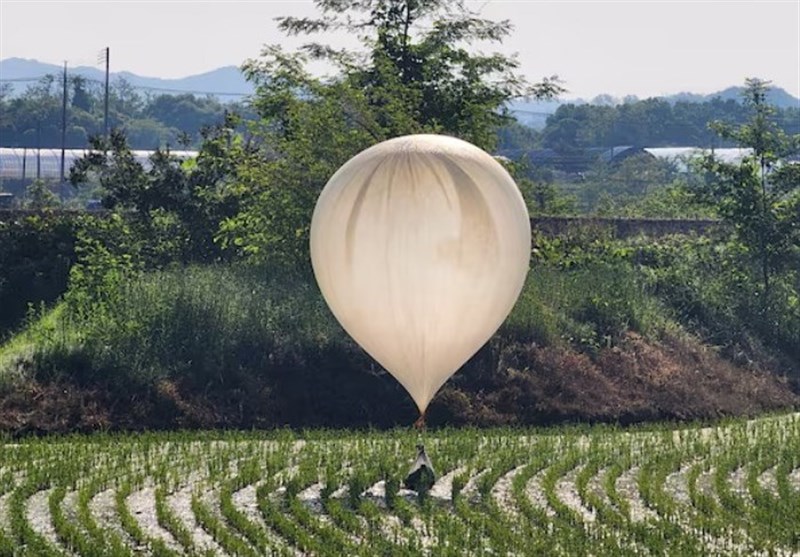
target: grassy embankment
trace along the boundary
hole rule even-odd
[[[310,280],[287,280],[243,267],[211,266],[105,276],[93,291],[72,288],[54,308],[41,313],[0,349],[4,395],[0,410],[3,428],[18,430],[193,427],[348,426],[370,424],[381,427],[412,422],[415,410],[403,390],[341,331]],[[728,255],[706,239],[669,238],[658,241],[615,241],[566,238],[539,242],[526,286],[510,317],[491,341],[452,379],[430,408],[431,424],[522,424],[570,421],[633,421],[667,419],[693,419],[755,413],[797,405],[800,316],[792,274],[775,286],[783,301],[765,310],[754,297],[757,286],[726,268]]]

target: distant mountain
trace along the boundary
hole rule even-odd
[[[222,100],[233,100],[252,93],[253,89],[252,85],[246,81],[240,70],[235,66],[226,66],[208,72],[177,79],[166,79],[140,76],[129,72],[111,72],[111,83],[119,78],[123,78],[135,87],[154,92],[186,92],[200,94],[213,93]],[[0,61],[0,81],[11,83],[14,94],[24,92],[27,86],[36,82],[36,80],[48,74],[60,75],[63,70],[61,66],[20,58],[9,58]],[[80,75],[88,80],[104,82],[105,72],[97,67],[80,66],[67,69],[71,75]],[[19,81],[28,79],[32,81]]]
[[[252,93],[253,89],[236,66],[226,66],[208,72],[177,79],[166,79],[140,76],[129,72],[111,72],[112,82],[121,76],[135,87],[157,92],[187,92],[199,94],[214,93],[222,100],[233,100]],[[553,114],[560,105],[566,103],[611,105],[639,100],[633,95],[620,99],[603,93],[590,100],[580,99],[559,99],[551,101],[516,101],[510,104],[510,108],[520,122],[535,128],[543,128],[548,115]],[[0,80],[12,83],[14,93],[20,93],[36,79],[48,74],[60,74],[63,70],[61,66],[20,58],[0,59]],[[686,101],[691,102],[703,102],[716,98],[740,100],[743,87],[735,86],[707,95],[685,92],[661,97],[670,102]],[[767,97],[771,103],[782,108],[791,107],[800,107],[800,101],[781,88],[773,88]],[[77,74],[95,81],[104,82],[104,71],[95,67],[80,66],[67,69],[71,74]],[[19,79],[36,78],[32,81],[19,81]]]
[[[719,96],[722,100],[741,100],[744,87],[738,86],[733,86],[718,92],[707,95],[700,95],[692,93],[684,92],[664,97],[667,101],[674,102],[684,101],[689,102],[700,102],[709,101]],[[782,88],[771,88],[767,94],[767,102],[780,108],[800,108],[800,99],[794,97]]]

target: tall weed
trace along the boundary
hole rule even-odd
[[[57,318],[58,336],[45,336],[42,328],[36,330],[34,369],[38,375],[56,375],[66,370],[75,381],[117,381],[147,384],[165,378],[188,378],[200,384],[221,384],[239,372],[256,373],[270,366],[343,340],[343,334],[313,287],[307,284],[284,284],[280,279],[258,276],[255,270],[218,266],[175,269],[136,274],[130,279],[105,283],[102,297],[67,299],[66,309]],[[82,365],[76,366],[76,357]]]
[[[595,262],[562,270],[551,264],[540,264],[531,269],[519,300],[500,333],[516,341],[535,342],[545,345],[564,340],[588,349],[612,344],[627,331],[632,330],[647,335],[657,334],[668,320],[662,305],[652,293],[643,276],[624,260],[606,263]]]

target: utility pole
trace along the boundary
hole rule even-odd
[[[65,165],[65,151],[66,129],[66,122],[67,118],[66,114],[67,102],[67,63],[65,60],[64,64],[63,83],[62,106],[62,118],[61,141],[60,181],[60,196],[63,203],[64,197]]]
[[[104,130],[107,141],[109,136],[109,125],[108,121],[109,113],[109,80],[110,58],[110,47],[105,47],[105,66],[106,70],[105,75],[105,85],[104,108]]]
[[[37,145],[36,168],[36,176],[37,180],[41,178],[41,120],[39,120],[37,124]]]

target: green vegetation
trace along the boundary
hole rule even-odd
[[[294,353],[306,354],[331,349],[344,341],[344,335],[327,312],[321,298],[307,285],[288,284],[280,278],[263,276],[250,269],[223,267],[190,267],[175,271],[160,271],[124,276],[105,276],[103,284],[93,291],[91,296],[67,294],[59,309],[62,317],[40,329],[33,325],[31,333],[38,336],[32,370],[39,379],[69,372],[71,380],[82,382],[106,382],[117,387],[148,384],[164,378],[186,378],[212,388],[235,380],[238,371],[258,375]],[[69,363],[70,358],[80,359],[80,367]]]
[[[481,42],[498,43],[511,31],[508,22],[485,21],[457,2],[374,2],[318,0],[322,19],[282,19],[282,30],[303,36],[338,28],[359,33],[360,50],[342,52],[314,42],[291,54],[273,46],[243,67],[258,88],[251,105],[260,119],[244,137],[233,114],[203,132],[198,158],[182,162],[165,150],[156,152],[147,171],[133,159],[128,138],[118,130],[93,142],[96,149],[71,169],[75,187],[96,187],[108,212],[102,215],[42,213],[0,223],[0,390],[0,427],[23,431],[128,428],[399,425],[410,422],[415,410],[399,386],[344,334],[322,301],[309,270],[308,229],[317,194],[340,164],[374,142],[406,133],[442,133],[460,136],[490,151],[499,140],[530,137],[511,126],[505,103],[521,94],[552,95],[560,89],[553,78],[531,86],[517,74],[513,57],[475,53]],[[447,385],[430,409],[431,424],[533,424],[581,420],[621,422],[747,414],[797,405],[800,386],[800,253],[797,165],[788,161],[798,142],[780,132],[764,99],[764,82],[748,82],[748,120],[736,127],[716,126],[725,139],[754,149],[739,165],[710,160],[686,173],[659,162],[635,157],[574,177],[582,195],[563,196],[552,172],[508,161],[533,213],[567,213],[589,200],[594,211],[610,214],[706,215],[722,217],[718,227],[702,237],[617,238],[602,228],[571,229],[554,238],[535,234],[529,278],[516,309],[494,337]],[[317,58],[327,59],[338,72],[331,78],[314,78],[306,64]]]
[[[653,554],[716,555],[787,554],[800,549],[797,527],[800,516],[800,415],[794,414],[699,427],[585,428],[461,430],[445,429],[424,434],[424,441],[441,476],[424,498],[398,487],[410,464],[419,435],[408,431],[369,432],[229,433],[224,432],[78,436],[56,439],[29,439],[0,445],[0,550],[7,555],[170,555],[294,555],[474,555],[490,553],[629,555]]]
[[[370,144],[405,133],[452,133],[491,151],[498,142],[541,139],[515,127],[503,107],[520,94],[548,97],[561,88],[553,78],[531,87],[517,73],[514,58],[474,51],[481,41],[498,42],[511,30],[508,22],[486,22],[459,2],[403,0],[316,0],[321,19],[281,19],[281,29],[295,36],[342,29],[359,37],[361,49],[350,53],[312,42],[293,54],[271,46],[243,67],[257,87],[247,136],[233,114],[200,131],[199,157],[185,162],[160,149],[147,171],[131,157],[137,123],[91,141],[96,150],[72,168],[72,183],[102,198],[104,214],[53,212],[46,184],[32,184],[29,201],[39,212],[0,218],[0,432],[0,514],[1,556],[266,555],[783,555],[800,552],[800,413],[765,415],[800,407],[800,166],[789,161],[799,146],[765,105],[765,82],[749,80],[745,106],[710,103],[710,109],[736,110],[735,126],[714,124],[722,139],[754,150],[740,164],[725,164],[710,157],[688,172],[652,160],[632,158],[570,177],[576,189],[565,191],[556,174],[507,160],[533,214],[567,214],[582,209],[606,215],[711,216],[721,219],[707,234],[619,238],[598,224],[572,227],[554,237],[534,232],[530,272],[517,305],[496,334],[444,387],[428,409],[429,433],[408,431],[418,411],[401,386],[346,335],[323,302],[308,266],[308,226],[317,194],[339,165]],[[592,141],[673,133],[650,123],[685,118],[688,107],[647,101],[602,112],[612,131]],[[133,102],[144,118],[167,113],[177,126],[192,109],[215,112],[214,101],[155,98],[146,105],[117,91],[114,104]],[[423,441],[441,477],[425,494],[401,489],[416,444]],[[598,115],[572,107],[553,119],[543,137],[565,149],[580,137],[575,120]],[[9,107],[24,139],[32,135],[27,112],[51,109],[50,83]],[[98,115],[90,95],[80,82],[73,84],[73,115]],[[312,77],[305,64],[323,57],[337,73],[326,79]],[[754,414],[704,427],[684,422]],[[669,421],[627,428],[622,424]]]
[[[375,374],[374,364],[339,327],[310,279],[268,271],[247,265],[204,265],[158,270],[137,269],[129,260],[106,252],[95,252],[71,270],[71,287],[55,310],[46,310],[0,351],[7,389],[20,380],[101,390],[122,401],[136,393],[164,411],[142,417],[150,407],[117,406],[117,412],[132,411],[133,416],[109,415],[104,418],[117,427],[171,427],[178,424],[249,426],[258,424],[327,425],[392,425],[409,421],[414,412],[396,382],[384,373]],[[575,418],[617,420],[711,416],[791,404],[771,378],[755,407],[718,400],[698,386],[695,392],[712,397],[689,409],[654,397],[647,409],[609,406],[568,410],[575,401],[548,400],[547,383],[565,375],[578,384],[559,388],[582,391],[581,383],[602,380],[585,376],[606,365],[614,353],[636,351],[635,338],[666,346],[646,366],[690,365],[679,358],[697,356],[686,336],[692,334],[722,348],[720,355],[740,364],[745,362],[790,376],[796,373],[800,312],[796,306],[774,307],[769,321],[761,320],[758,279],[733,273],[747,260],[704,238],[670,238],[655,242],[643,239],[620,241],[565,236],[555,239],[537,238],[537,256],[522,294],[509,319],[484,350],[455,377],[432,409],[432,423],[526,423]],[[784,273],[774,290],[790,297],[796,276]],[[634,377],[638,366],[628,361],[617,373]],[[592,395],[618,397],[614,387],[606,391],[595,386]],[[712,359],[702,364],[712,370],[723,363]],[[487,400],[482,392],[488,389],[495,393]],[[525,400],[536,404],[536,411],[526,407]]]
[[[211,97],[188,94],[144,94],[120,76],[111,84],[109,99],[109,127],[123,129],[134,149],[151,149],[168,146],[190,146],[199,144],[203,128],[217,124],[224,119],[226,112],[235,111],[248,118],[253,118],[252,112],[242,103],[224,104]],[[61,145],[62,76],[47,75],[18,96],[10,96],[6,87],[0,87],[0,135],[3,139],[3,147],[54,148]],[[65,143],[67,148],[86,148],[92,136],[104,133],[104,92],[102,84],[88,81],[80,75],[68,75],[67,124]]]
[[[562,90],[554,78],[532,86],[516,73],[517,60],[500,54],[477,54],[472,44],[496,44],[509,34],[512,25],[508,21],[492,22],[467,9],[462,3],[439,0],[426,2],[408,1],[374,2],[320,0],[316,3],[323,17],[316,19],[281,18],[280,28],[288,34],[305,36],[336,29],[345,30],[360,38],[360,50],[340,51],[314,41],[289,54],[279,46],[266,46],[261,58],[244,63],[245,74],[257,85],[253,105],[261,119],[263,135],[269,154],[262,162],[239,166],[238,183],[244,193],[239,214],[222,222],[219,236],[224,245],[232,246],[261,263],[309,271],[308,232],[313,208],[320,191],[336,170],[356,153],[384,139],[414,133],[441,133],[459,137],[491,151],[496,143],[497,127],[512,120],[504,104],[522,94],[547,99]],[[338,71],[334,79],[315,78],[306,67],[312,59],[324,59]]]
[[[0,309],[0,339],[5,339],[10,331],[19,326],[28,312],[29,304],[52,303],[66,290],[70,268],[76,259],[75,246],[77,230],[81,228],[81,220],[73,215],[53,215],[41,214],[14,219],[0,218]]]
[[[679,101],[673,104],[666,100],[652,98],[613,106],[565,104],[559,107],[553,116],[548,118],[546,127],[541,131],[541,146],[554,149],[563,154],[574,153],[584,148],[629,145],[652,147],[671,146],[695,146],[709,149],[713,147],[736,146],[734,138],[720,138],[706,125],[712,121],[723,121],[731,125],[743,125],[750,117],[748,106],[733,99],[723,100],[718,98],[702,103]],[[788,134],[800,133],[800,109],[796,108],[777,109],[774,118],[777,127]]]
[[[772,302],[771,281],[775,274],[786,268],[800,269],[800,164],[784,164],[787,157],[800,151],[800,135],[786,136],[771,119],[775,110],[766,103],[767,83],[757,79],[749,79],[745,94],[746,105],[752,110],[750,121],[737,127],[718,122],[713,126],[721,136],[735,140],[738,144],[751,148],[753,152],[738,165],[716,161],[713,156],[707,157],[702,166],[713,177],[692,190],[702,200],[716,207],[721,218],[732,226],[739,244],[749,251],[760,272],[762,305],[768,311]]]

